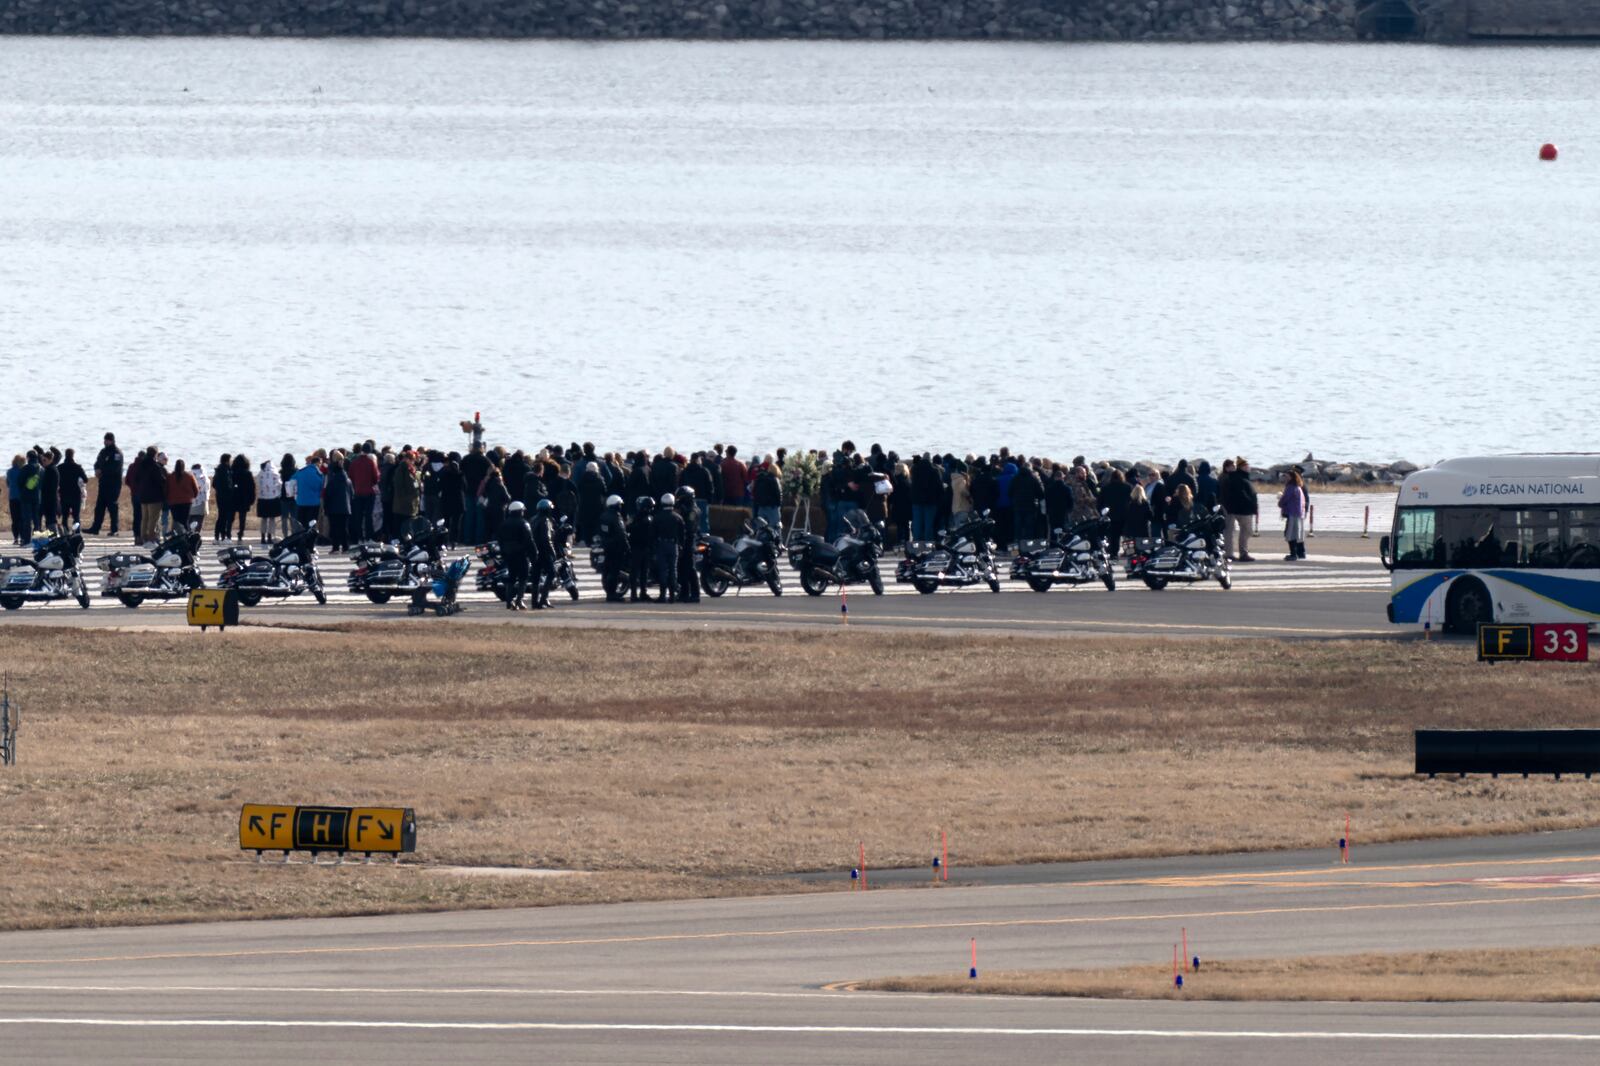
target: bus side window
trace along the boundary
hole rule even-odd
[[[1600,508],[1580,508],[1570,508],[1567,513],[1567,530],[1565,549],[1563,554],[1564,566],[1568,568],[1589,569],[1600,568]]]

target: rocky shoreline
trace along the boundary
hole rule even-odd
[[[1308,454],[1302,461],[1255,467],[1249,473],[1253,483],[1277,483],[1291,470],[1299,469],[1307,481],[1326,486],[1372,487],[1398,486],[1407,475],[1421,468],[1417,464],[1402,460],[1386,463],[1377,463],[1319,460]],[[1097,474],[1112,469],[1136,473],[1142,478],[1168,471],[1173,467],[1144,460],[1134,461],[1117,459],[1090,462]],[[1188,459],[1191,470],[1202,460]],[[1215,466],[1220,466],[1220,460],[1208,460]]]

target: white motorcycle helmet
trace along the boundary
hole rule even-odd
[[[675,496],[671,493],[664,493],[658,501],[661,506],[669,508],[675,506]]]
[[[526,506],[524,502],[517,500],[512,502],[508,505],[507,512],[513,514],[520,514],[526,511]]]
[[[620,507],[623,503],[623,499],[619,495],[613,494],[607,497],[605,501],[605,507],[609,508],[614,507]]]

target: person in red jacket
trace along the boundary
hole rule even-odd
[[[361,452],[352,458],[348,465],[348,474],[353,495],[352,535],[356,541],[370,540],[374,537],[373,519],[375,512],[375,498],[379,492],[380,470],[376,457],[373,453],[373,446],[370,442],[362,446]]]
[[[746,465],[737,458],[737,448],[730,444],[726,449],[721,468],[723,487],[723,503],[732,506],[744,506],[748,473]]]
[[[165,486],[165,501],[170,510],[173,529],[183,530],[187,528],[191,508],[198,495],[198,485],[192,474],[188,472],[184,461],[180,459],[175,461],[173,471],[167,476]]]

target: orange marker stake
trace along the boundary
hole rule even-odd
[[[975,937],[971,939],[971,968],[969,972],[969,979],[977,979],[976,952],[976,944]]]
[[[948,851],[946,831],[941,828],[941,848],[942,880],[948,881]]]
[[[1347,811],[1345,822],[1345,830],[1343,856],[1343,860],[1346,865],[1349,861],[1350,849],[1350,817]]]
[[[862,891],[867,889],[867,867],[865,857],[864,841],[859,843],[859,850],[860,887]]]
[[[1182,936],[1182,941],[1183,949],[1181,959],[1186,960],[1190,957],[1188,952],[1187,941],[1186,926],[1181,930]]]

